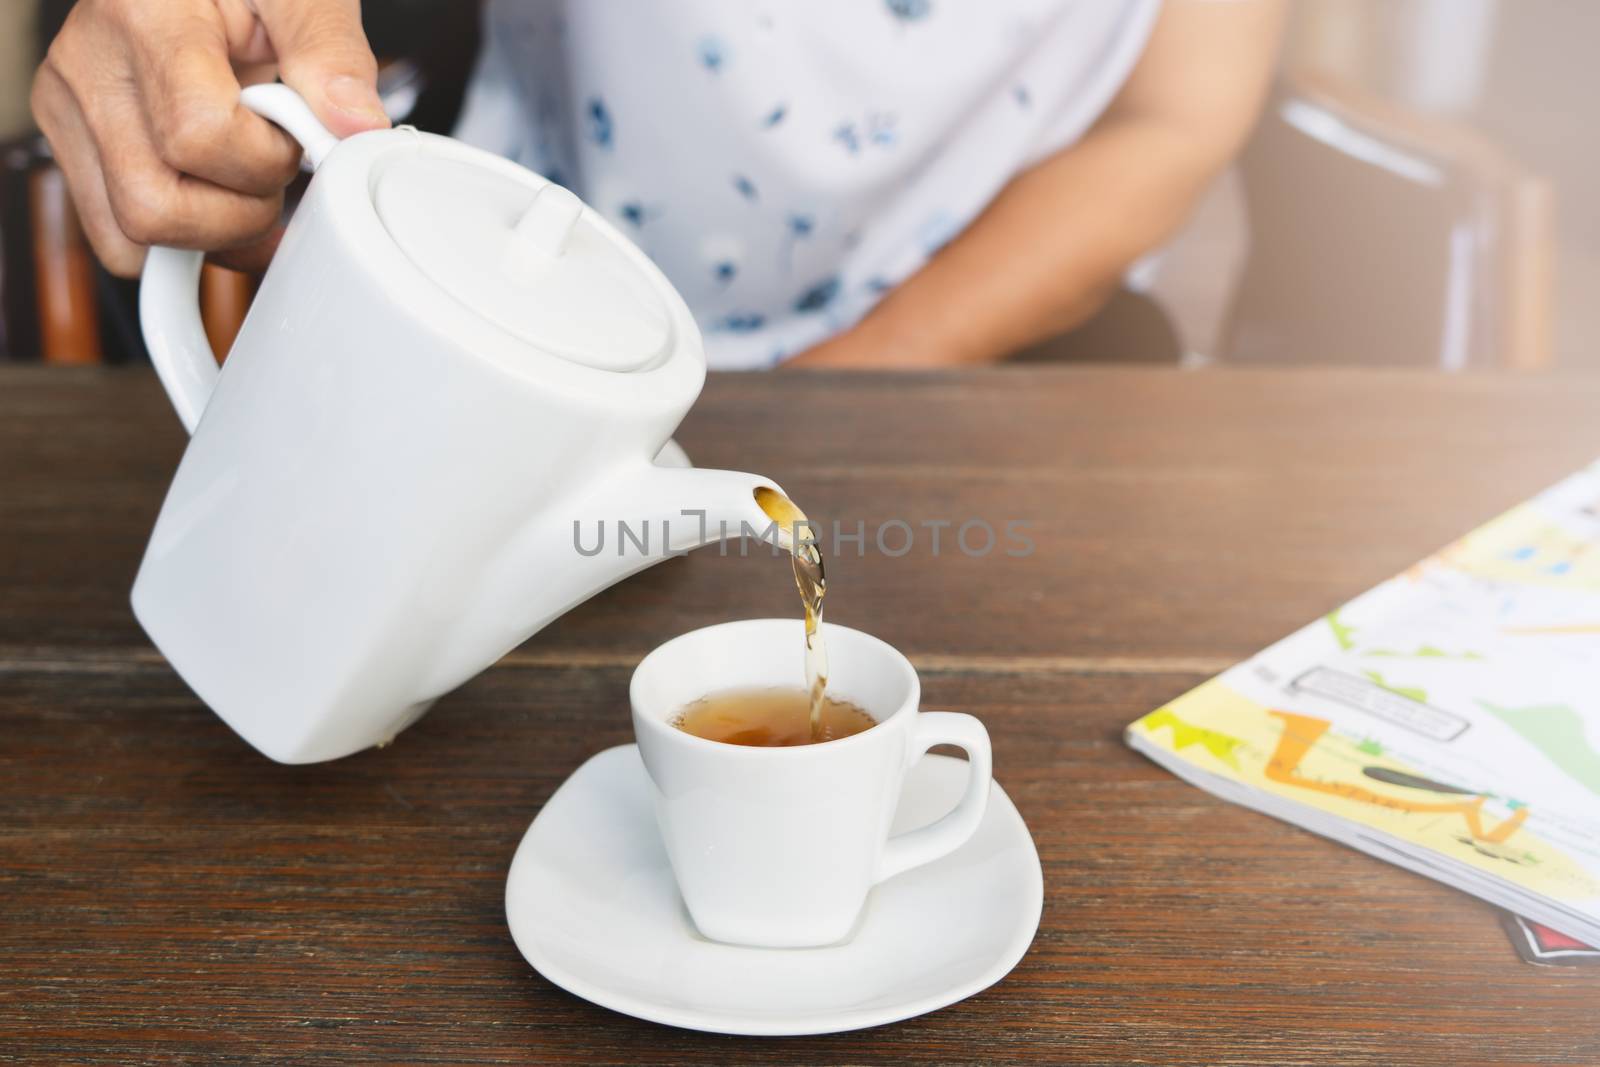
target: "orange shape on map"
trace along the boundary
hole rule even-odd
[[[1528,808],[1520,807],[1492,829],[1485,829],[1481,809],[1487,797],[1480,795],[1469,800],[1425,802],[1384,795],[1360,785],[1324,782],[1301,776],[1299,766],[1306,754],[1328,729],[1329,721],[1279,710],[1272,710],[1268,713],[1284,722],[1284,729],[1277,746],[1266,765],[1265,774],[1269,780],[1394,810],[1421,813],[1461,814],[1473,839],[1495,844],[1504,843],[1526,819]]]

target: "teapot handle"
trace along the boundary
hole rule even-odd
[[[150,247],[141,276],[139,307],[142,333],[154,367],[187,432],[193,433],[215,386],[220,369],[201,322],[198,294],[204,252],[166,247]],[[299,141],[312,168],[316,168],[338,142],[295,91],[284,84],[261,84],[242,89],[241,105],[282,127]]]

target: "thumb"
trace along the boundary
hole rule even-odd
[[[376,90],[376,62],[361,25],[358,0],[255,0],[254,7],[273,47],[282,80],[301,94],[321,122],[338,137],[390,126]]]

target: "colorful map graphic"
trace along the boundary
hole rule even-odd
[[[1417,800],[1410,796],[1386,794],[1357,784],[1323,781],[1305,776],[1299,767],[1307,754],[1325,734],[1330,724],[1325,720],[1275,710],[1268,713],[1284,723],[1284,731],[1265,769],[1267,779],[1372,805],[1413,813],[1452,813],[1462,816],[1473,839],[1499,844],[1505,842],[1527,817],[1528,808],[1518,805],[1510,816],[1492,828],[1487,829],[1481,813],[1487,795],[1475,795],[1471,801],[1451,802],[1432,802]],[[1447,786],[1408,772],[1392,772],[1387,776],[1375,775],[1374,770],[1390,770],[1368,766],[1362,771],[1374,780],[1403,784],[1404,788],[1431,793],[1461,794],[1468,791]]]
[[[1599,462],[1129,726],[1129,743],[1207,789],[1527,913],[1600,944],[1600,725],[1600,466]]]
[[[1148,742],[1208,771],[1371,828],[1541,892],[1600,897],[1600,868],[1592,872],[1561,848],[1529,830],[1532,806],[1442,781],[1387,753],[1375,756],[1365,739],[1348,737],[1332,729],[1328,720],[1255,704],[1216,678],[1130,726]]]

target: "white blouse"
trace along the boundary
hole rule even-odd
[[[974,219],[1017,172],[1078,139],[1103,111],[1135,65],[1159,9],[1157,0],[772,0],[490,0],[485,15],[485,41],[456,135],[564,183],[628,232],[682,292],[702,328],[712,368],[766,368],[847,328]]]

